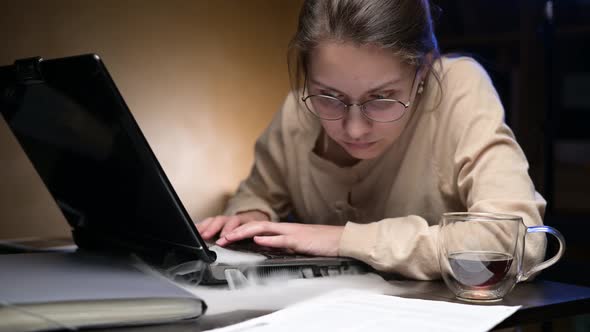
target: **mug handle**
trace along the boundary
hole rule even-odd
[[[533,274],[546,268],[556,263],[563,255],[565,251],[565,240],[563,236],[559,231],[552,227],[548,226],[532,226],[526,228],[526,234],[530,233],[543,232],[551,234],[556,237],[559,243],[559,249],[557,253],[553,257],[538,264],[533,267],[528,271],[524,273],[519,276],[518,282],[525,281]]]

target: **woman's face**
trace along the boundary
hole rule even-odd
[[[311,52],[308,72],[307,87],[309,95],[321,94],[333,96],[348,104],[352,103],[359,104],[371,99],[382,98],[395,99],[407,103],[411,97],[415,73],[415,67],[406,64],[392,55],[390,51],[371,45],[358,46],[350,43],[327,42],[320,45]],[[339,145],[352,157],[359,159],[370,159],[378,157],[393,143],[397,140],[407,123],[411,107],[407,109],[403,117],[395,122],[380,123],[372,121],[364,116],[358,106],[351,106],[341,120],[320,120],[323,127],[328,136]]]

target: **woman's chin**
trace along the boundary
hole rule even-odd
[[[377,141],[372,143],[364,144],[352,144],[344,143],[342,144],[347,153],[354,158],[363,160],[364,159],[372,159],[378,157],[381,153],[381,149],[379,149],[379,145]]]

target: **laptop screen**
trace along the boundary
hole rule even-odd
[[[3,116],[73,230],[76,242],[81,246],[108,246],[116,243],[155,250],[181,250],[209,262],[215,259],[214,253],[208,251],[186,211],[166,176],[101,60],[94,54],[50,60],[31,59],[18,61],[12,66],[0,67],[0,104]]]

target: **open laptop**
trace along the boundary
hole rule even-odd
[[[7,123],[72,228],[73,238],[79,248],[94,250],[135,253],[157,264],[176,264],[198,260],[207,263],[205,283],[225,282],[229,271],[246,272],[285,269],[291,271],[300,271],[302,277],[362,272],[365,265],[353,259],[333,257],[279,256],[263,252],[262,259],[232,259],[225,262],[204,242],[133,117],[101,59],[95,53],[78,56],[47,60],[36,58],[18,60],[12,65],[0,67],[0,110]],[[226,250],[218,247],[217,253],[227,254]]]

